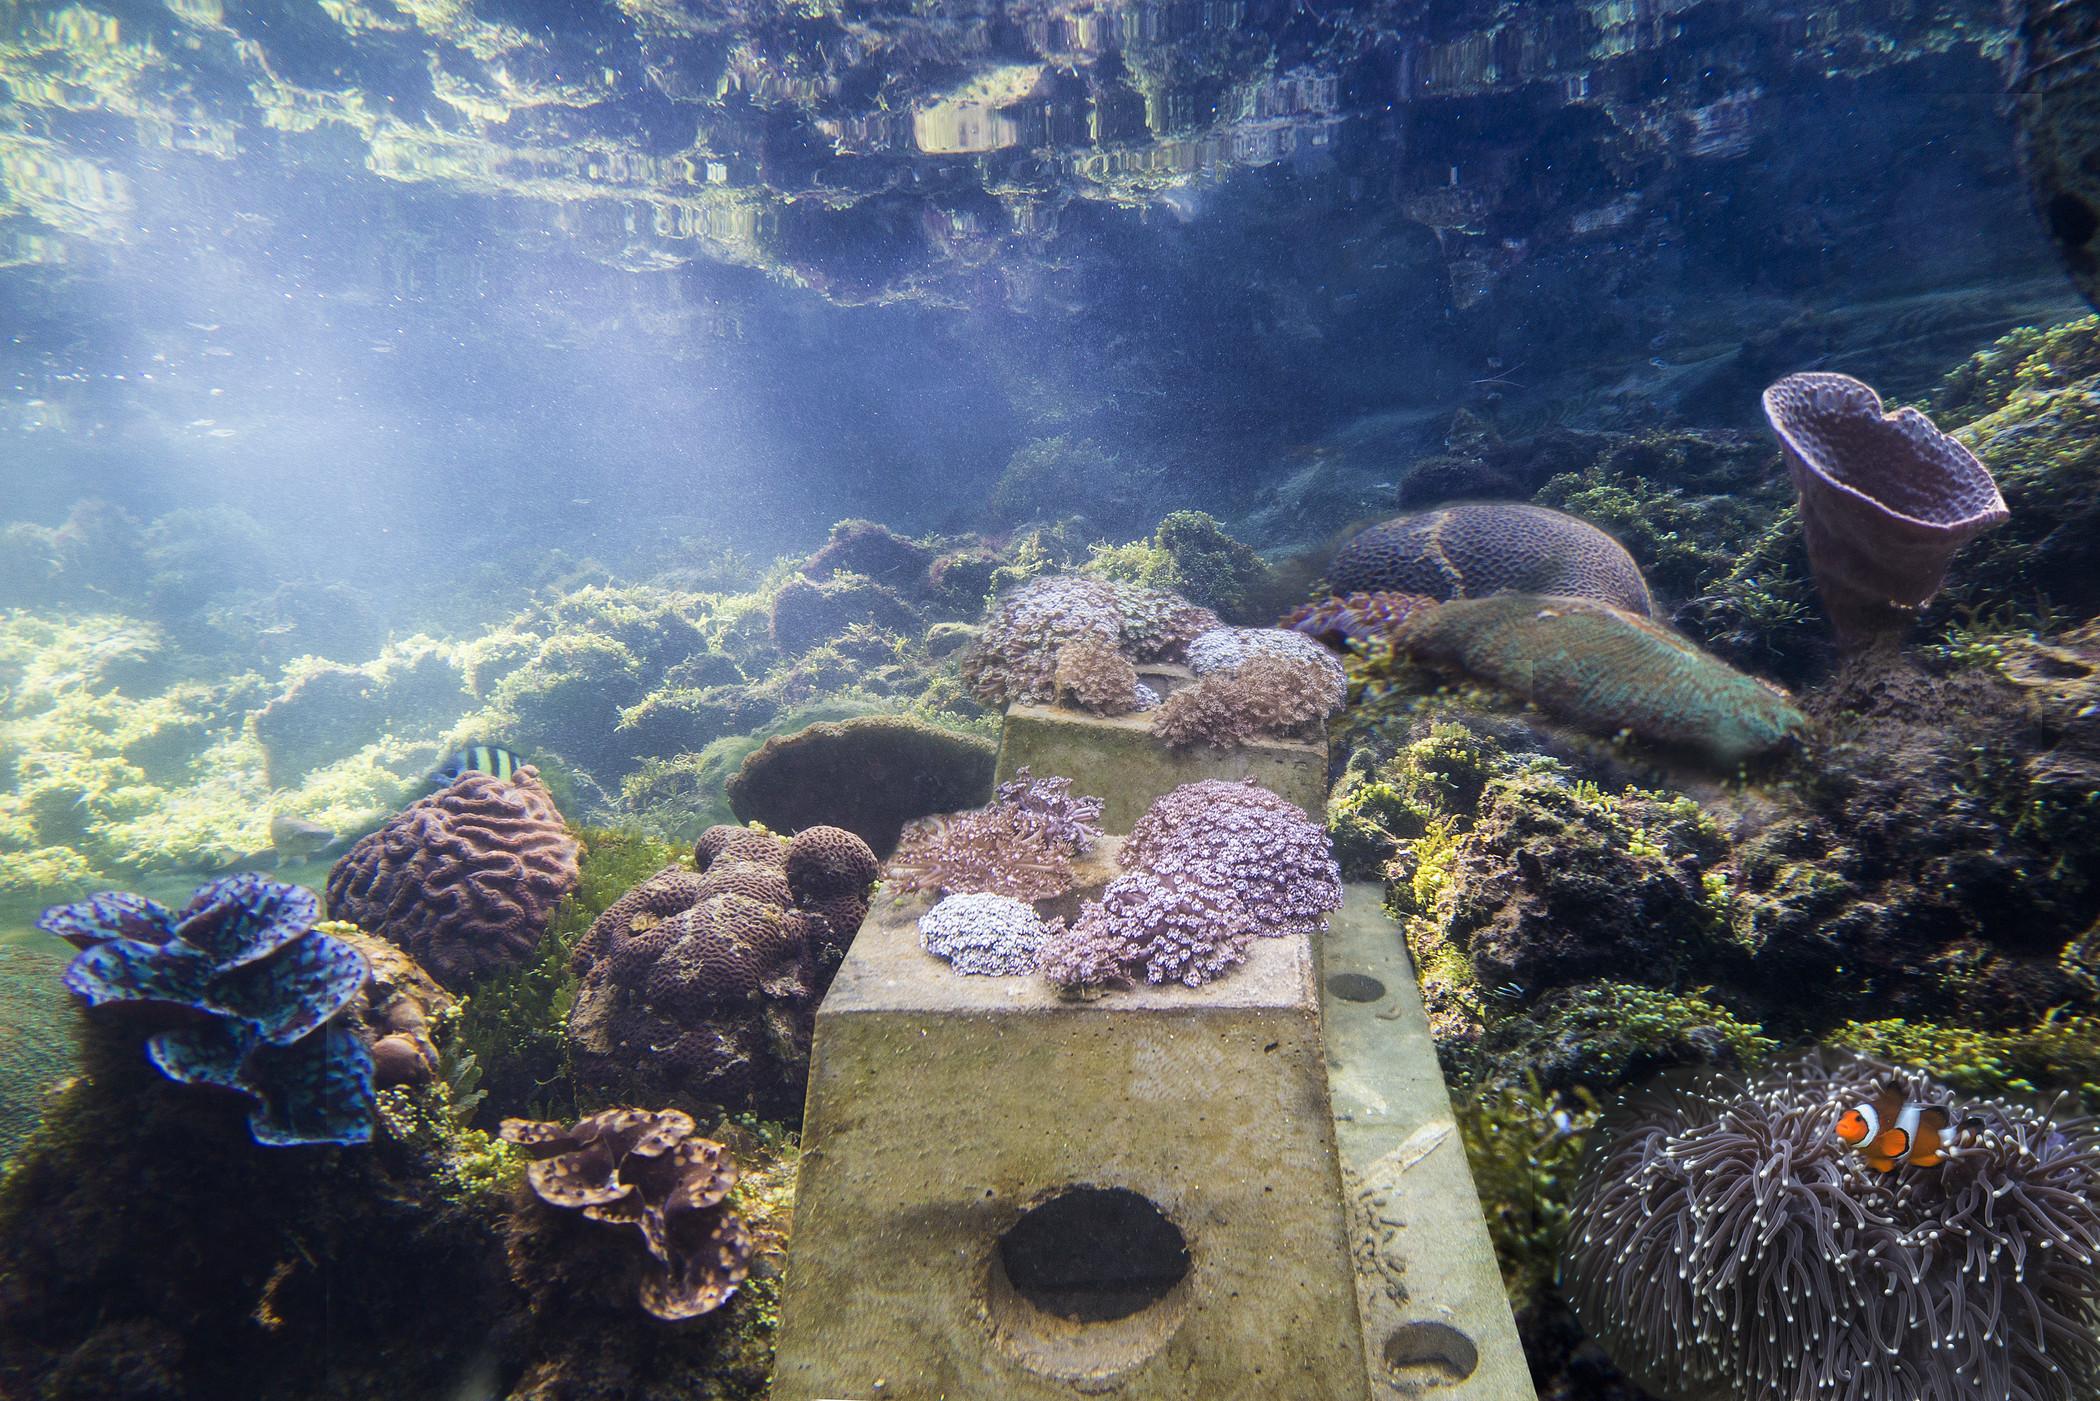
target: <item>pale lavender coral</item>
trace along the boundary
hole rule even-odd
[[[1042,946],[1041,967],[1048,980],[1062,988],[1120,986],[1139,978],[1154,984],[1176,981],[1192,987],[1214,980],[1245,960],[1247,947],[1257,932],[1253,921],[1192,891],[1140,872],[1121,876],[1107,885],[1099,901],[1087,905],[1069,930],[1053,934]]]
[[[1245,913],[1265,936],[1306,933],[1325,927],[1327,913],[1341,905],[1340,873],[1324,829],[1295,805],[1249,781],[1207,780],[1178,787],[1154,802],[1137,823],[1118,854],[1119,863],[1205,894],[1217,904]]]
[[[916,922],[922,945],[927,951],[949,961],[959,974],[1009,976],[1035,972],[1044,940],[1063,925],[1045,922],[1029,903],[999,895],[972,893],[948,896]]]
[[[1242,962],[1252,938],[1306,932],[1324,927],[1326,914],[1341,904],[1340,874],[1323,829],[1290,803],[1252,784],[1212,780],[1181,786],[1155,802],[1126,839],[1117,859],[1130,873],[1110,883],[1099,901],[1085,907],[1070,929],[1050,936],[1042,948],[1042,970],[1051,983],[1068,990],[1143,981],[1202,985]]]
[[[1316,665],[1325,677],[1333,696],[1333,707],[1338,710],[1347,698],[1347,673],[1333,655],[1306,634],[1288,629],[1220,627],[1202,633],[1189,644],[1186,661],[1192,671],[1199,677],[1233,671],[1257,655],[1279,656]]]

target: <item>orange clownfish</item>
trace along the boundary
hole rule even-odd
[[[1860,1149],[1870,1167],[1884,1173],[1892,1170],[1900,1163],[1927,1167],[1941,1165],[1949,1134],[1950,1116],[1947,1107],[1914,1103],[1903,1088],[1893,1084],[1884,1086],[1875,1099],[1855,1105],[1840,1117],[1834,1133],[1843,1144]]]

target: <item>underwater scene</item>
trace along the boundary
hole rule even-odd
[[[21,1401],[2093,1401],[2100,1396],[2100,2],[2056,0],[8,0],[0,3],[0,1399]]]

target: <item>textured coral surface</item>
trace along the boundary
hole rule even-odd
[[[1638,565],[1616,540],[1589,522],[1549,508],[1509,502],[1463,503],[1396,518],[1361,532],[1347,543],[1326,571],[1332,594],[1399,592],[1441,599],[1482,597],[1506,590],[1593,598],[1643,616],[1653,611],[1649,592]]]
[[[359,843],[331,870],[326,890],[331,914],[398,943],[450,988],[466,988],[485,975],[523,963],[543,936],[557,902],[576,886],[579,852],[536,769],[527,765],[509,781],[470,771],[443,790],[417,801]]]

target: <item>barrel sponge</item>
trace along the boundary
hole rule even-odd
[[[1877,392],[1858,380],[1830,372],[1787,375],[1764,391],[1765,414],[1782,442],[1797,496],[1812,572],[1839,637],[1852,640],[1902,628],[1937,591],[1952,556],[1965,542],[2007,520],[2009,512],[1991,474],[1969,450],[1913,407],[1885,414]]]
[[[326,887],[330,914],[399,945],[449,988],[467,987],[483,976],[524,963],[545,934],[556,905],[579,883],[579,848],[533,766],[525,766],[509,780],[478,772],[467,772],[449,786],[414,803],[357,843],[331,871]]]
[[[1401,516],[1364,530],[1345,544],[1327,572],[1333,594],[1397,592],[1443,599],[1480,597],[1506,591],[1594,598],[1639,615],[1652,615],[1653,603],[1637,563],[1613,537],[1585,520],[1548,508],[1511,502],[1472,502]]]
[[[1609,736],[1625,730],[1642,740],[1694,751],[1722,764],[1733,764],[1786,743],[1806,729],[1806,719],[1777,688],[1738,671],[1647,618],[1589,598],[1502,594],[1487,598],[1455,600],[1414,612],[1399,629],[1398,644],[1412,656],[1457,668],[1494,683],[1572,724]]]

